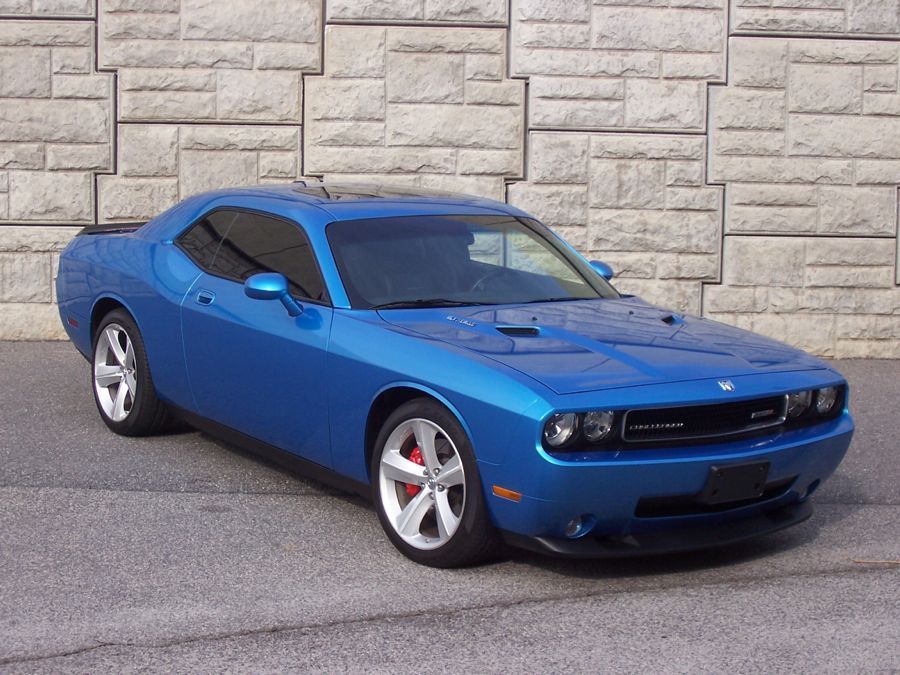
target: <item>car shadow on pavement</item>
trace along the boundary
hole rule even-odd
[[[841,502],[840,508],[827,508],[835,505],[827,501],[814,511],[813,517],[798,526],[751,540],[696,551],[648,555],[614,559],[585,559],[552,557],[508,546],[495,561],[484,565],[489,568],[494,565],[508,563],[531,566],[550,573],[582,579],[643,577],[673,575],[740,565],[780,555],[802,547],[813,548],[822,528],[839,522],[849,517],[865,505],[862,496],[858,502]],[[346,504],[370,513],[373,519],[377,517],[370,501],[354,493],[335,488],[286,468],[267,458],[222,439],[203,432],[197,432],[206,441],[249,462],[277,472],[290,480],[298,482],[298,488],[338,499]],[[185,423],[183,427],[171,434],[197,431]]]
[[[184,422],[184,431],[198,433],[202,439],[215,446],[247,461],[262,466],[283,476],[289,480],[296,482],[299,488],[305,489],[318,494],[341,498],[348,503],[360,505],[371,508],[371,503],[357,494],[336,488],[292,470],[262,455],[218,437],[196,429]]]
[[[585,579],[655,576],[693,572],[737,565],[776,555],[814,542],[819,532],[819,525],[809,523],[789,533],[780,533],[764,536],[757,540],[724,545],[720,547],[687,552],[646,555],[638,555],[633,557],[609,559],[576,559],[554,558],[528,552],[513,551],[508,558],[517,562],[535,566],[552,573]]]

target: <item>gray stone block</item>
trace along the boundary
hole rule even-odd
[[[49,253],[5,253],[0,253],[0,303],[28,303],[51,302],[51,257]]]
[[[388,57],[388,64],[386,81],[387,91],[387,101],[392,102],[427,103],[462,103],[464,99],[464,54],[456,54],[392,52]]]
[[[13,170],[9,172],[9,212],[8,219],[13,221],[64,222],[88,222],[93,218],[92,207],[92,175],[88,172],[49,172]]]
[[[175,204],[179,198],[177,178],[124,178],[109,176],[99,176],[98,184],[99,217],[104,221],[116,221],[147,220]]]
[[[642,7],[595,7],[593,14],[593,46],[603,49],[615,49],[692,52],[721,52],[724,36],[724,17],[722,11],[708,10],[662,9]]]
[[[794,112],[827,113],[843,113],[850,114],[862,112],[862,66],[793,64],[791,68],[789,95],[789,111]]]
[[[0,97],[17,98],[49,98],[51,94],[51,52],[50,48],[30,47],[6,47],[0,49]]]
[[[625,126],[632,128],[702,129],[704,125],[705,101],[705,87],[701,82],[669,80],[656,81],[652,80],[631,79],[626,83],[625,111]]]

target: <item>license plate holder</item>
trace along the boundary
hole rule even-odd
[[[748,463],[711,466],[705,486],[698,499],[700,503],[713,505],[750,500],[761,497],[764,492],[770,466],[770,462],[752,462]]]

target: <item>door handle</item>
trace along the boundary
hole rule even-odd
[[[200,290],[195,297],[196,303],[203,305],[208,305],[212,304],[215,298],[215,294],[213,292],[205,290]]]

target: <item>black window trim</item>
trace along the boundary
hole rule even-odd
[[[223,211],[243,213],[257,215],[283,222],[296,228],[305,242],[309,247],[316,270],[322,282],[325,299],[320,300],[304,297],[295,297],[294,299],[306,303],[328,307],[333,307],[330,293],[315,250],[302,225],[295,220],[258,209],[243,207],[220,205],[206,211],[192,221],[175,237],[173,241],[177,248],[193,262],[202,271],[212,276],[243,285],[243,280],[214,272],[201,263],[188,251],[181,244],[181,240],[200,222],[216,212]]]

